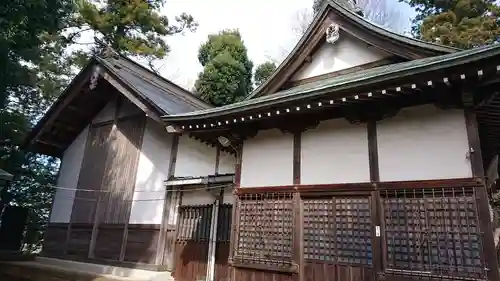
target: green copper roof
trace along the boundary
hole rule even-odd
[[[274,94],[243,101],[225,106],[181,114],[166,116],[162,117],[164,121],[169,122],[185,120],[196,120],[230,114],[255,109],[267,107],[287,102],[308,98],[317,97],[324,94],[349,89],[353,87],[377,83],[407,76],[443,69],[476,61],[491,58],[500,54],[500,45],[495,45],[438,56],[372,68],[340,76],[300,85]]]

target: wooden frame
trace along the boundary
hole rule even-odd
[[[245,188],[239,188],[235,189],[236,196],[242,196],[249,195],[254,196],[264,193],[272,193],[287,192],[293,194],[293,209],[292,213],[294,226],[293,253],[292,258],[293,266],[289,268],[278,268],[271,266],[266,266],[246,264],[239,260],[234,260],[233,251],[238,239],[239,216],[233,217],[233,231],[231,241],[231,265],[235,268],[253,269],[258,271],[292,273],[294,280],[302,281],[306,280],[304,267],[306,263],[304,256],[303,231],[304,227],[302,218],[304,214],[303,200],[308,199],[353,196],[367,198],[370,205],[372,226],[371,232],[372,238],[373,261],[369,271],[373,276],[371,280],[379,280],[379,278],[389,278],[385,280],[398,280],[398,273],[387,269],[386,261],[388,253],[386,252],[387,246],[385,242],[385,224],[382,220],[384,211],[381,204],[381,191],[388,192],[406,192],[406,190],[414,190],[423,191],[433,189],[439,191],[440,196],[455,196],[453,191],[446,191],[446,189],[466,188],[474,191],[479,195],[484,186],[480,178],[459,178],[461,179],[413,181],[406,181],[371,183],[316,185],[302,185],[275,187]],[[489,265],[492,261],[487,246],[481,253]],[[479,214],[477,225],[484,228],[481,217],[480,201],[476,201]],[[426,280],[435,280],[435,275],[422,276]],[[488,245],[487,237],[483,234],[482,243]],[[233,210],[237,215],[239,208],[237,204]],[[375,230],[375,226],[379,226],[381,230]],[[494,275],[489,270],[488,276]],[[378,231],[383,235],[377,236]]]

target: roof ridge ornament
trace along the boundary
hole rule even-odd
[[[97,86],[98,81],[101,73],[101,69],[99,65],[95,65],[92,73],[90,78],[89,85],[90,90],[94,90]]]
[[[326,30],[326,42],[330,44],[333,44],[338,41],[339,37],[340,37],[339,30],[340,32],[340,27],[338,24],[334,23],[331,23]]]

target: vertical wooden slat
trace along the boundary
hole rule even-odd
[[[106,158],[109,143],[108,142],[108,137],[111,131],[112,125],[108,124],[107,125],[95,127],[94,126],[89,129],[89,137],[88,137],[77,186],[77,189],[88,190],[95,190],[95,192],[83,191],[77,190],[71,216],[71,221],[74,223],[92,223],[94,218],[94,210],[97,206],[93,205],[87,207],[89,200],[78,200],[81,199],[92,199],[97,200],[98,195],[101,190],[101,186],[105,170]]]

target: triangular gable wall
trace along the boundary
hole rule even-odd
[[[308,81],[315,77],[326,77],[325,74],[331,75],[336,73],[340,74],[348,72],[353,72],[357,70],[370,68],[390,63],[389,60],[393,55],[361,40],[345,32],[340,32],[338,39],[334,44],[323,42],[311,56],[311,62],[304,62],[302,66],[292,75],[289,81],[297,82],[298,81]]]
[[[270,95],[295,85],[295,81],[336,72],[340,72],[349,68],[360,67],[354,71],[378,66],[385,64],[441,55],[457,51],[457,49],[425,42],[400,35],[386,30],[367,21],[358,15],[334,2],[327,1],[323,8],[319,11],[306,32],[294,49],[270,78],[246,98],[250,99],[265,95]],[[333,26],[338,27],[340,35],[337,41],[327,47],[326,31]],[[332,66],[332,59],[337,61],[336,66]],[[333,56],[326,64],[328,56]],[[340,76],[344,73],[336,73]]]

